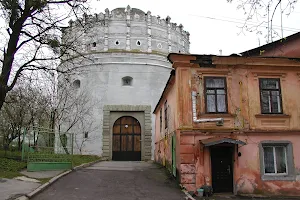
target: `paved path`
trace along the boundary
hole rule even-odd
[[[24,195],[32,191],[41,185],[38,180],[35,180],[35,178],[50,178],[59,174],[63,172],[61,171],[52,171],[32,172],[28,172],[25,170],[20,172],[27,176],[27,177],[21,176],[23,177],[17,177],[13,179],[10,179],[0,178],[0,200],[13,199],[20,196]]]
[[[165,169],[161,168],[153,163],[139,162],[118,162],[111,161],[107,162],[101,162],[87,168],[73,172],[60,179],[34,198],[34,200],[113,200],[171,200],[183,200],[185,196],[180,190],[174,180],[171,180],[166,174]]]
[[[33,190],[39,186],[41,185],[38,183],[30,182],[26,181],[22,181],[14,179],[10,179],[0,178],[0,200],[5,200],[7,199],[21,196]]]

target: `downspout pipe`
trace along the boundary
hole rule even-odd
[[[223,124],[224,120],[223,118],[203,118],[197,119],[196,101],[197,93],[194,91],[192,91],[192,106],[193,118],[193,122],[197,123],[210,122],[219,122]]]

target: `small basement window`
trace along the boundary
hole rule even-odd
[[[139,46],[141,45],[141,42],[138,40],[137,39],[136,45]]]
[[[75,80],[73,83],[73,87],[77,89],[80,88],[81,83],[80,80]]]
[[[123,86],[131,86],[132,84],[132,82],[133,78],[129,76],[124,77],[122,78],[122,82]]]

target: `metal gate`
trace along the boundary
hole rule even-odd
[[[27,156],[27,170],[31,171],[61,170],[70,169],[73,167],[73,134],[69,133],[55,132],[54,130],[40,127],[32,127],[24,133],[23,142],[23,151]]]

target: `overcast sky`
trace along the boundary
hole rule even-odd
[[[255,33],[246,32],[242,33],[239,27],[242,26],[246,17],[241,9],[237,10],[238,1],[231,3],[227,3],[227,0],[186,0],[182,1],[176,0],[100,0],[96,1],[92,1],[93,12],[98,13],[103,12],[107,8],[110,10],[120,7],[127,7],[128,4],[132,7],[141,9],[145,12],[150,11],[152,15],[158,15],[165,19],[169,15],[173,23],[182,24],[185,30],[190,33],[190,40],[191,44],[190,49],[190,53],[201,54],[219,54],[219,50],[222,50],[223,55],[229,55],[232,53],[239,53],[266,43],[266,38],[264,38],[266,34],[265,28],[260,29],[264,31],[262,35],[258,35]],[[300,31],[300,1],[292,14],[287,17],[283,15],[283,33],[284,37]],[[279,17],[275,20],[274,24],[280,26],[280,19]],[[280,29],[276,30],[281,33]]]

